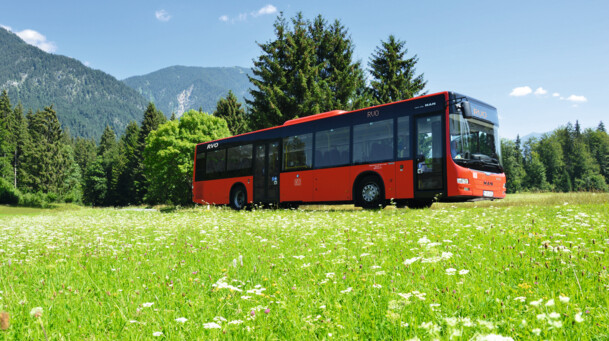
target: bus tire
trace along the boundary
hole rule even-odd
[[[241,210],[247,207],[247,193],[246,189],[243,185],[239,184],[234,186],[231,190],[229,198],[229,204],[232,209],[237,210]]]
[[[384,198],[384,188],[381,181],[378,176],[372,175],[367,175],[358,181],[357,184],[355,193],[356,197],[356,205],[361,207],[365,209],[375,209],[384,208],[386,204]]]

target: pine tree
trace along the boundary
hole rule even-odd
[[[515,193],[521,191],[524,187],[523,182],[526,175],[522,163],[518,161],[518,155],[521,155],[515,142],[505,139],[501,139],[502,163],[504,168],[504,172],[506,176],[506,189],[508,193]]]
[[[105,187],[107,191],[103,196],[104,200],[100,201],[100,203],[106,206],[114,205],[117,197],[113,190],[112,184],[114,176],[113,173],[113,167],[118,157],[118,149],[116,140],[116,136],[113,130],[110,126],[107,125],[100,139],[97,152],[97,157],[100,158],[105,177],[106,184]]]
[[[63,191],[64,181],[72,166],[70,163],[69,149],[63,148],[63,133],[55,111],[52,106],[46,107],[41,111],[37,111],[34,115],[30,112],[27,117],[28,121],[28,130],[33,142],[25,154],[25,160],[26,176],[23,180],[23,184],[31,192],[36,192],[40,191],[44,193],[59,194]]]
[[[348,109],[359,103],[355,96],[358,90],[365,86],[363,73],[359,62],[353,62],[353,45],[347,31],[337,19],[331,26],[320,15],[312,22],[303,18],[299,12],[291,21],[291,26],[281,14],[274,23],[276,39],[264,44],[258,44],[263,53],[254,62],[253,77],[248,77],[254,88],[250,92],[252,99],[247,101],[251,108],[250,116],[252,128],[262,128],[281,124],[291,119],[336,109]]]
[[[120,206],[130,205],[137,202],[136,196],[135,179],[135,172],[137,168],[137,159],[136,154],[138,146],[139,127],[136,122],[131,121],[128,125],[120,140],[119,147],[118,157],[113,166],[113,175],[112,190],[116,196],[116,204]]]
[[[601,120],[597,128],[597,131],[606,133],[606,130],[603,122]]]
[[[227,123],[229,129],[232,135],[237,135],[249,131],[248,124],[248,119],[246,115],[245,110],[241,107],[241,103],[239,103],[237,98],[230,89],[227,97],[223,98],[218,101],[216,110],[213,114],[214,116],[223,118]]]
[[[0,96],[0,177],[10,180],[11,176],[11,169],[10,165],[12,145],[9,131],[11,123],[9,122],[12,116],[12,110],[7,91],[3,90]],[[12,183],[14,181],[8,181]]]
[[[153,103],[149,103],[148,107],[144,113],[141,127],[138,134],[137,147],[134,154],[136,161],[134,170],[134,187],[135,191],[133,204],[138,204],[142,203],[147,190],[148,185],[144,168],[144,158],[143,154],[146,144],[146,139],[152,131],[156,130],[162,123],[166,122],[166,118],[161,111],[157,110]]]
[[[14,187],[16,188],[21,185],[20,182],[24,175],[23,163],[24,153],[29,147],[31,143],[28,128],[28,124],[23,112],[23,107],[20,102],[13,110],[13,117],[11,121],[13,124],[9,130],[10,138],[14,143],[11,153],[12,155],[11,160],[13,183]]]
[[[381,47],[377,47],[369,63],[372,80],[370,85],[375,104],[381,104],[411,98],[422,93],[426,84],[423,78],[423,74],[415,76],[415,66],[418,61],[417,55],[406,59],[405,56],[408,51],[405,47],[406,42],[396,39],[394,35],[390,35],[387,41],[381,41]]]

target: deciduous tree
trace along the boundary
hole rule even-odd
[[[144,163],[149,186],[146,197],[146,202],[153,204],[165,204],[184,205],[192,202],[192,178],[195,144],[203,142],[230,136],[230,132],[225,121],[221,118],[191,110],[182,115],[178,121],[169,121],[159,126],[157,130],[151,132],[146,141],[146,148],[144,154]]]

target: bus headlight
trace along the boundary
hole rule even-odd
[[[460,184],[469,184],[469,179],[465,178],[457,178],[457,183]]]

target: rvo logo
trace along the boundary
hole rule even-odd
[[[211,143],[207,145],[207,149],[210,149],[217,148],[219,144],[218,142],[214,143]]]
[[[375,110],[373,111],[368,111],[367,114],[367,118],[378,117],[380,114],[379,110]]]

